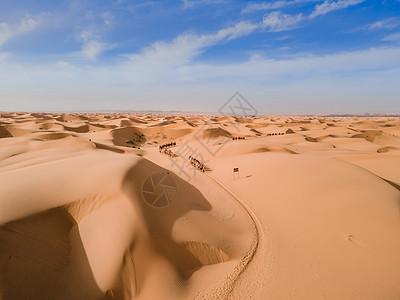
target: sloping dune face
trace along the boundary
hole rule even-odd
[[[400,118],[368,118],[254,117],[147,114],[73,114],[1,113],[0,123],[0,300],[51,299],[172,299],[400,299]],[[205,173],[188,160],[189,156],[204,165]],[[160,144],[172,152],[159,151]]]
[[[12,137],[12,136],[8,130],[3,126],[0,126],[0,138],[11,137]]]
[[[131,143],[131,144],[135,144],[142,145],[146,140],[142,133],[138,128],[132,127],[123,127],[125,128],[120,128],[112,130],[113,141],[114,145],[123,146],[125,146]]]
[[[20,155],[25,164],[18,168],[12,165],[5,166],[0,177],[3,184],[1,189],[0,264],[0,286],[2,299],[26,299],[30,297],[37,299],[101,299],[107,296],[113,299],[132,299],[144,294],[144,299],[153,299],[153,287],[148,284],[152,276],[173,276],[180,284],[187,285],[193,273],[205,266],[216,265],[230,261],[235,255],[220,249],[212,239],[199,239],[194,233],[185,238],[172,235],[188,229],[173,228],[176,221],[191,212],[198,212],[205,223],[218,221],[209,216],[211,205],[198,190],[178,177],[167,173],[168,171],[136,155],[128,158],[113,152],[89,148],[84,151],[79,151],[71,157],[65,154],[60,156],[56,147],[52,151],[40,150],[34,154],[27,152]],[[164,208],[149,205],[143,198],[141,191],[145,179],[154,173],[169,176],[176,187],[176,194],[171,204]],[[176,282],[171,282],[156,293],[168,293],[168,289],[180,289]],[[35,159],[45,154],[50,162],[39,162]],[[159,265],[164,265],[165,272],[159,271]],[[176,300],[176,295],[163,298]]]

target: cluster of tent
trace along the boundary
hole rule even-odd
[[[232,140],[243,140],[246,138],[244,137],[233,137]]]

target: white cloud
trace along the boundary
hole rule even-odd
[[[141,66],[132,61],[123,61],[107,67],[89,65],[72,65],[68,62],[62,62],[52,65],[19,65],[4,63],[0,69],[0,96],[4,99],[14,99],[5,103],[2,110],[101,109],[160,109],[199,110],[208,111],[217,110],[233,91],[240,90],[259,111],[277,111],[280,107],[282,112],[305,111],[323,111],[336,110],[347,111],[348,105],[353,105],[355,110],[392,109],[398,107],[398,95],[400,88],[397,81],[400,75],[400,48],[392,47],[340,53],[329,55],[302,55],[292,59],[276,60],[258,56],[241,63],[210,64],[193,62],[182,65],[166,65],[162,68],[153,64],[145,64]],[[120,99],[113,102],[109,99]]]
[[[21,20],[18,28],[19,32],[26,32],[31,31],[37,28],[41,21],[41,18],[37,16],[35,17],[31,17],[27,16]]]
[[[366,26],[365,29],[371,30],[371,31],[375,30],[388,29],[393,29],[398,27],[399,25],[400,27],[400,19],[395,17],[391,18],[389,18],[381,20]]]
[[[5,23],[0,23],[0,47],[9,40],[12,36],[13,35],[9,25]]]
[[[259,25],[248,22],[239,22],[233,26],[223,29],[222,29],[216,33],[215,37],[217,38],[217,41],[226,38],[229,40],[235,39],[252,33],[253,31],[259,27]]]
[[[400,32],[398,32],[396,33],[390,34],[383,38],[382,40],[385,41],[400,41]]]
[[[241,11],[244,13],[250,13],[255,11],[266,10],[280,9],[297,5],[300,5],[312,2],[320,2],[323,0],[290,0],[292,1],[286,0],[276,0],[278,1],[263,2],[259,3],[254,2],[248,3],[246,7]]]
[[[188,8],[195,7],[193,6],[208,4],[218,4],[223,3],[226,1],[224,0],[182,0],[185,9]]]
[[[365,1],[366,0],[339,0],[337,1],[325,0],[324,3],[316,5],[314,9],[314,10],[309,17],[310,18],[314,18],[321,15],[324,15],[332,11],[343,9],[352,6],[359,4]]]
[[[333,11],[356,5],[365,1],[366,0],[340,0],[336,1],[330,0],[276,0],[278,1],[255,3],[253,2],[248,4],[242,11],[244,13],[248,13],[261,10],[268,10],[283,9],[289,7],[315,2],[324,2],[316,5],[313,11],[308,18],[311,19],[317,16],[326,14]],[[296,28],[297,26],[304,18],[302,14],[292,15],[283,14],[279,11],[275,11],[265,15],[264,18],[269,25],[276,26],[276,30],[269,30],[272,31],[281,31]]]
[[[182,34],[170,42],[159,41],[154,43],[150,46],[143,49],[141,53],[127,56],[135,63],[154,63],[170,65],[183,64],[188,62],[192,58],[200,53],[202,49],[210,45],[211,42],[209,36],[198,36],[190,34]]]
[[[99,42],[94,40],[90,40],[90,41],[84,43],[81,53],[83,56],[88,58],[92,60],[96,60],[97,56],[104,51],[108,49],[109,48],[105,45]]]
[[[293,29],[299,26],[300,23],[304,18],[302,14],[294,15],[283,14],[283,13],[276,11],[277,12],[272,12],[268,14],[264,15],[262,25],[265,28],[269,28],[267,29],[271,32],[278,32]]]
[[[105,25],[110,26],[112,25],[115,18],[115,16],[110,12],[104,12],[101,16]]]
[[[141,53],[127,56],[136,63],[149,62],[168,65],[178,65],[187,63],[194,57],[200,54],[206,48],[225,40],[232,40],[251,33],[255,30],[260,27],[260,25],[247,22],[240,22],[232,26],[220,30],[215,33],[211,34],[198,35],[187,33],[182,34],[170,42],[159,41],[154,43],[149,47],[144,48]]]
[[[78,38],[84,41],[87,41],[94,38],[95,36],[92,30],[90,29],[85,29],[79,34]]]
[[[281,41],[286,40],[290,38],[290,36],[280,36],[282,37],[278,37],[275,39]]]
[[[86,28],[78,34],[78,39],[83,41],[81,51],[77,53],[77,56],[87,58],[94,61],[101,53],[114,47],[113,45],[109,45],[100,41],[101,36],[98,32],[91,28]]]
[[[0,23],[0,47],[3,45],[12,38],[27,32],[35,30],[37,28],[41,21],[41,17],[37,16],[34,17],[26,16],[17,24],[14,24]]]

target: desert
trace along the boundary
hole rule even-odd
[[[364,0],[117,0],[0,1],[0,300],[400,300],[400,0],[369,1]]]
[[[400,122],[399,117],[237,116],[133,113],[9,113],[3,112],[0,122],[0,299],[338,299],[398,299],[400,292]]]

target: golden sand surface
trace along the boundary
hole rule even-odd
[[[34,299],[275,299],[400,299],[400,117],[326,117],[262,116],[250,117],[120,113],[108,114],[0,113],[0,300]],[[167,151],[159,151],[162,144]]]

